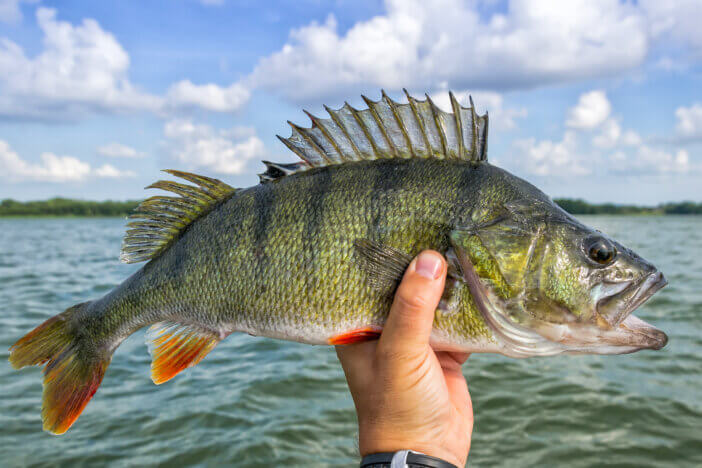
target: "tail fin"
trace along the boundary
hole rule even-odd
[[[73,306],[62,313],[47,320],[14,344],[10,349],[10,362],[14,368],[18,369],[25,366],[46,364],[44,371],[44,383],[42,413],[43,429],[56,434],[61,434],[67,431],[79,416],[98,388],[111,359],[111,351],[101,349],[93,343],[84,335],[76,332],[71,326],[71,317],[90,303],[86,302]]]

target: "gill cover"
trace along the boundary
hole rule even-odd
[[[529,327],[529,321],[524,309],[524,303],[529,289],[538,278],[538,255],[546,240],[543,234],[549,208],[539,203],[513,202],[504,205],[502,211],[491,217],[487,211],[475,210],[472,223],[454,230],[449,237],[454,251],[449,253],[455,260],[471,293],[475,304],[500,345],[503,354],[513,357],[544,356],[558,354],[566,351],[565,346],[546,338]]]

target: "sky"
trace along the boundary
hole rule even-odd
[[[581,198],[589,201],[646,204],[702,198],[702,1],[530,0],[494,1],[424,0],[282,0],[261,2],[240,0],[98,1],[0,0],[0,199],[36,200],[59,196],[93,200],[145,198],[144,187],[164,176],[160,169],[173,168],[216,177],[238,188],[256,184],[263,160],[292,163],[296,158],[274,135],[290,136],[288,120],[309,127],[303,108],[323,117],[325,104],[337,109],[346,101],[358,108],[364,107],[361,93],[377,101],[382,90],[404,103],[403,87],[419,98],[427,92],[439,106],[449,111],[448,89],[466,106],[471,94],[479,112],[490,111],[489,161],[537,185],[551,196]]]

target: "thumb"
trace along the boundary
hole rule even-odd
[[[425,349],[429,342],[435,312],[443,292],[446,274],[446,263],[444,259],[438,252],[428,250],[423,252],[410,263],[398,288],[387,320],[380,339],[379,347],[392,353],[413,354]]]

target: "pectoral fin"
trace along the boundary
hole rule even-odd
[[[383,245],[368,239],[357,239],[354,244],[359,261],[362,269],[366,274],[372,287],[385,295],[392,296],[394,293],[406,269],[412,260],[412,256],[406,253],[392,247]]]

